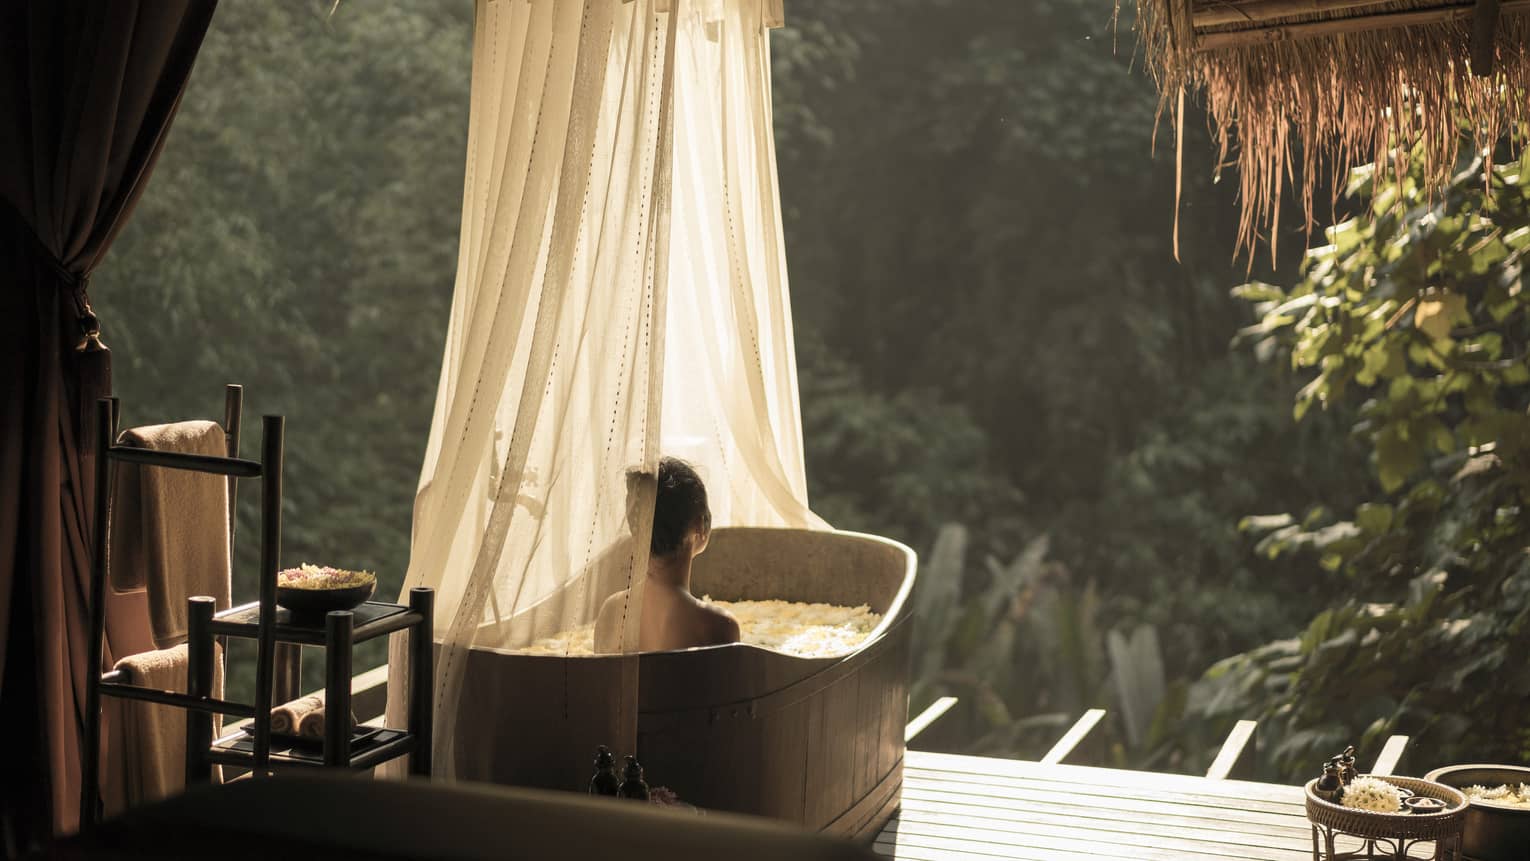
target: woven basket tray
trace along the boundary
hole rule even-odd
[[[1316,825],[1328,827],[1338,832],[1364,838],[1396,840],[1437,840],[1459,836],[1463,830],[1467,807],[1466,797],[1454,788],[1438,783],[1414,778],[1386,776],[1380,779],[1414,794],[1432,797],[1446,803],[1447,807],[1441,812],[1428,814],[1400,813],[1381,813],[1346,807],[1323,800],[1315,795],[1314,788],[1318,781],[1314,779],[1305,785],[1306,810],[1309,820]]]

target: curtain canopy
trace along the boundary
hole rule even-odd
[[[157,158],[214,10],[215,0],[24,0],[0,4],[0,345],[0,571],[0,736],[8,741],[0,788],[0,848],[10,853],[75,826],[78,810],[84,673],[101,669],[85,667],[92,475],[81,430],[96,397],[109,394],[109,355],[101,344],[85,290],[89,275],[102,259],[140,194]]]
[[[472,710],[462,688],[468,650],[516,648],[593,620],[605,598],[630,587],[623,642],[634,653],[653,501],[651,476],[662,455],[679,456],[696,464],[708,486],[715,525],[823,526],[807,507],[795,366],[772,139],[767,24],[780,22],[780,4],[758,0],[478,0],[464,199],[455,293],[433,422],[416,503],[411,561],[404,589],[424,584],[438,589],[437,765],[450,774],[455,760],[452,731],[460,711]],[[608,715],[589,743],[629,744],[635,722],[636,660],[613,689]],[[401,715],[404,691],[390,685],[390,714]]]

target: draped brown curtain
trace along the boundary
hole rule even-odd
[[[160,151],[214,10],[216,0],[6,0],[0,3],[0,747],[0,848],[8,856],[77,825],[88,613],[86,604],[92,479],[88,441],[83,435],[94,399],[110,393],[109,354],[100,342],[85,288],[90,273],[99,263],[140,195]]]

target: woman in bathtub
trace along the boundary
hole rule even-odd
[[[705,487],[695,469],[682,460],[665,457],[659,464],[648,567],[642,593],[639,651],[661,651],[739,642],[739,625],[729,613],[698,601],[690,592],[693,559],[705,550],[710,536],[711,519]],[[628,609],[628,589],[610,596],[601,607],[595,629],[595,650],[602,653],[621,652],[623,619]]]

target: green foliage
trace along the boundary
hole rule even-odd
[[[937,389],[907,390],[888,396],[868,386],[860,369],[833,355],[822,343],[804,338],[799,350],[801,399],[811,497],[816,512],[840,528],[890,535],[920,544],[936,524],[949,519],[981,525],[990,540],[1013,537],[1015,511],[1023,501],[1020,494],[993,465],[989,438],[964,407],[950,403]]]
[[[1377,190],[1375,206],[1327,231],[1330,244],[1310,250],[1301,281],[1288,290],[1258,283],[1236,291],[1255,303],[1262,319],[1242,336],[1265,355],[1282,355],[1311,378],[1295,398],[1298,419],[1313,408],[1358,403],[1351,433],[1366,451],[1380,492],[1341,520],[1326,509],[1245,519],[1244,528],[1260,537],[1258,551],[1271,558],[1293,554],[1319,562],[1334,598],[1298,638],[1278,641],[1223,661],[1198,686],[1191,710],[1217,720],[1261,714],[1261,733],[1272,730],[1278,742],[1265,748],[1279,773],[1294,778],[1313,772],[1322,755],[1351,739],[1373,748],[1392,731],[1417,736],[1415,769],[1459,761],[1512,761],[1530,758],[1522,707],[1530,688],[1530,665],[1522,660],[1530,632],[1530,359],[1530,292],[1523,288],[1524,253],[1530,245],[1530,194],[1522,164],[1503,165],[1486,175],[1479,160],[1433,198],[1420,191],[1413,175],[1399,179],[1357,172],[1350,193],[1363,197]]]
[[[91,287],[106,342],[114,349],[115,387],[123,402],[125,425],[220,415],[224,382],[245,384],[244,452],[258,452],[261,414],[287,416],[282,560],[287,566],[310,561],[378,571],[380,596],[396,595],[408,561],[410,513],[433,402],[452,286],[465,143],[472,4],[347,3],[330,16],[331,2],[221,4],[149,188]],[[235,597],[254,599],[258,489],[248,482],[241,490],[235,575]],[[362,667],[384,660],[380,641],[357,659]],[[317,661],[310,661],[309,684],[320,684]]]
[[[1129,633],[1100,626],[1101,596],[1095,582],[1078,583],[1067,567],[1048,557],[1050,542],[1046,535],[1032,538],[1012,561],[1003,563],[991,556],[985,559],[985,584],[964,594],[959,584],[973,579],[965,569],[969,538],[966,527],[951,523],[943,527],[923,570],[916,596],[915,679],[910,701],[916,711],[943,695],[955,695],[966,703],[955,720],[965,720],[966,749],[980,753],[1040,757],[1072,721],[1088,708],[1106,705],[1113,717],[1101,735],[1115,764],[1159,762],[1178,751],[1168,730],[1184,705],[1184,684],[1167,685],[1156,629],[1144,625]]]
[[[1316,495],[1347,501],[1366,482],[1363,466],[1345,466],[1341,416],[1317,416],[1294,432],[1278,399],[1295,391],[1294,384],[1239,358],[1211,364],[1186,380],[1182,394],[1140,432],[1134,448],[1113,459],[1097,503],[1072,507],[1056,530],[1058,553],[1108,586],[1109,615],[1118,624],[1152,624],[1161,633],[1172,677],[1196,676],[1212,661],[1289,632],[1316,610],[1325,586],[1324,578],[1299,559],[1251,557],[1248,538],[1237,530],[1236,513],[1302,503]]]
[[[1219,287],[1244,274],[1231,258],[1235,232],[1232,189],[1214,186],[1199,123],[1189,121],[1180,266],[1170,249],[1174,172],[1171,158],[1152,158],[1156,90],[1132,69],[1132,41],[1116,41],[1109,5],[1086,0],[959,4],[842,0],[792,7],[786,29],[772,34],[777,137],[802,385],[809,477],[814,505],[835,525],[880,530],[925,550],[942,522],[965,523],[977,554],[1011,559],[1033,534],[1051,535],[1053,556],[1097,583],[1101,615],[1112,626],[1155,625],[1163,639],[1169,678],[1192,677],[1215,659],[1287,631],[1317,608],[1312,576],[1291,560],[1251,560],[1234,521],[1239,513],[1293,506],[1316,495],[1341,496],[1363,470],[1345,469],[1335,451],[1340,422],[1313,423],[1300,435],[1288,433],[1285,400],[1291,382],[1228,350],[1228,334],[1249,321],[1249,310]],[[988,574],[976,568],[963,589],[982,589]]]

